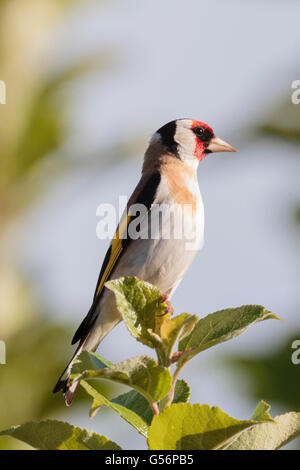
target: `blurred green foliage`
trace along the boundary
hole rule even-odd
[[[64,92],[76,80],[100,65],[99,57],[89,57],[64,66],[59,72],[53,71],[43,56],[43,48],[47,46],[58,22],[79,0],[44,0],[40,2],[33,0],[0,0],[0,79],[5,81],[7,92],[6,104],[0,106],[0,255],[2,260],[0,270],[0,339],[6,341],[7,365],[0,365],[0,429],[34,419],[38,420],[64,410],[65,405],[61,395],[52,395],[52,390],[72,351],[70,344],[71,333],[69,326],[57,324],[49,318],[46,306],[36,301],[36,287],[31,284],[29,275],[19,265],[19,259],[6,247],[15,223],[20,215],[35,201],[44,182],[52,176],[40,170],[41,163],[47,158],[55,158],[55,153],[64,143],[68,129],[65,108]],[[0,438],[0,450],[11,447],[11,438]],[[84,397],[84,393],[79,393],[76,404]],[[67,171],[67,167],[62,165],[62,171]],[[37,177],[32,180],[32,171]]]
[[[248,356],[236,358],[230,358],[229,363],[239,373],[239,377],[245,373],[247,379],[250,383],[249,394],[256,399],[261,398],[273,404],[277,404],[284,413],[291,410],[300,411],[300,365],[292,364],[292,354],[294,350],[292,348],[293,340],[300,340],[300,330],[284,342],[278,346],[269,353],[262,354],[251,357]]]
[[[281,103],[274,106],[268,114],[265,120],[259,128],[262,134],[267,135],[271,135],[278,138],[283,139],[290,143],[294,142],[297,143],[300,139],[300,105],[293,104],[290,97],[286,97]]]
[[[67,329],[62,326],[56,325],[45,319],[37,321],[33,319],[9,338],[7,345],[7,364],[1,367],[1,377],[0,390],[1,402],[5,403],[5,407],[1,407],[1,427],[19,421],[24,422],[34,417],[38,419],[49,414],[61,406],[61,396],[51,397],[51,391],[57,378],[57,374],[62,368],[64,359],[70,352],[68,346]]]

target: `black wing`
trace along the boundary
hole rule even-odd
[[[125,252],[128,247],[133,240],[129,237],[128,230],[128,224],[135,218],[128,215],[128,209],[133,204],[141,204],[145,205],[148,211],[150,210],[155,198],[161,179],[161,175],[158,172],[151,175],[145,181],[141,180],[133,194],[131,199],[128,204],[126,212],[117,228],[115,235],[104,259],[97,282],[92,305],[87,315],[77,330],[73,338],[72,343],[73,344],[84,340],[92,327],[97,316],[95,314],[97,306],[103,292],[104,285],[113,272],[117,264],[117,262]]]

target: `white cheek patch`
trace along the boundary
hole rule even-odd
[[[178,121],[175,136],[175,140],[178,144],[178,148],[179,156],[182,161],[188,160],[195,159],[195,152],[196,148],[195,135],[191,129],[190,129],[192,125],[192,121],[187,119],[188,120]]]

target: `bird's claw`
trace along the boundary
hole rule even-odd
[[[168,296],[167,294],[163,294],[163,301],[164,301],[166,305],[165,314],[168,314],[172,316],[174,312],[174,309],[170,301],[169,299],[168,301]]]

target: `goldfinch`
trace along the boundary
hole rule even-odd
[[[67,406],[71,403],[78,385],[68,382],[73,360],[83,351],[95,351],[103,338],[122,320],[116,307],[113,293],[104,287],[106,281],[124,276],[133,276],[156,285],[167,299],[171,297],[203,243],[204,227],[204,209],[196,173],[199,162],[208,154],[214,152],[232,152],[236,151],[232,146],[215,136],[213,131],[205,122],[189,119],[179,119],[163,125],[151,138],[144,157],[141,178],[132,195],[104,259],[96,287],[92,304],[89,311],[73,337],[72,344],[79,343],[74,355],[62,374],[53,391],[55,393],[62,389]],[[144,216],[136,218],[136,212],[130,209],[144,207]],[[166,216],[168,216],[168,234],[164,233]],[[132,235],[132,226],[137,230]]]

